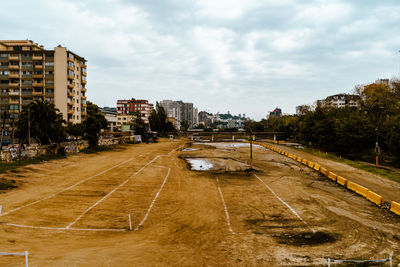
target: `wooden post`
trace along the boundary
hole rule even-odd
[[[28,251],[25,251],[25,259],[26,267],[28,267],[29,266],[28,261]]]

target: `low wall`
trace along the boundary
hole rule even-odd
[[[8,162],[19,159],[36,157],[37,156],[51,154],[56,154],[58,149],[58,145],[50,145],[40,146],[36,145],[26,146],[22,146],[20,151],[19,148],[19,144],[14,146],[9,146],[0,151],[0,161]],[[88,147],[88,140],[81,140],[77,141],[73,141],[61,143],[64,147],[66,153],[78,153],[84,149]],[[107,146],[125,143],[130,140],[128,138],[105,138],[99,140],[99,146]]]

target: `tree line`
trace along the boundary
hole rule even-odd
[[[371,154],[371,150],[379,149],[391,157],[395,158],[395,162],[400,163],[400,84],[399,80],[392,80],[390,85],[373,83],[365,86],[356,86],[355,91],[360,97],[359,103],[358,107],[338,108],[333,108],[317,106],[315,110],[309,112],[305,115],[301,116],[295,115],[286,115],[279,117],[270,117],[259,122],[245,122],[245,128],[249,131],[261,131],[280,132],[279,138],[284,139],[290,139],[329,152],[334,152],[344,156],[359,157],[365,154]],[[376,146],[378,141],[379,148]]]

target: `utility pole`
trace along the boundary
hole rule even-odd
[[[1,137],[0,146],[0,150],[2,149],[4,134],[5,120],[6,116],[6,112],[4,112],[2,118],[2,122]],[[1,115],[0,113],[0,117],[1,119]]]
[[[30,146],[30,110],[28,106],[28,146]]]
[[[253,163],[252,148],[252,137],[253,139],[252,131],[250,131],[250,168],[253,169]]]

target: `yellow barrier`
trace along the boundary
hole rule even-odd
[[[337,183],[338,183],[346,187],[347,185],[347,179],[344,178],[340,176],[337,176]]]
[[[308,162],[308,166],[311,168],[315,167],[314,166],[314,163],[312,162]]]
[[[334,181],[338,180],[337,179],[337,175],[331,172],[329,172],[328,177],[329,178]]]
[[[353,191],[362,196],[367,197],[368,191],[369,191],[368,188],[362,186],[356,183],[348,181],[347,186],[347,188]]]
[[[398,215],[400,215],[400,203],[394,202],[396,201],[391,201],[391,206],[390,211]]]
[[[321,167],[320,169],[320,173],[324,174],[322,175],[328,176],[328,171],[324,168]]]
[[[371,191],[369,191],[367,192],[367,196],[366,198],[370,201],[374,203],[379,206],[381,206],[383,202],[383,200],[382,196],[379,195]]]
[[[306,159],[302,159],[302,163],[306,165],[307,165],[308,161]]]
[[[318,171],[320,170],[320,165],[319,165],[315,163],[314,168],[317,172]]]
[[[301,157],[297,157],[297,161],[301,163],[302,162],[302,158]]]

